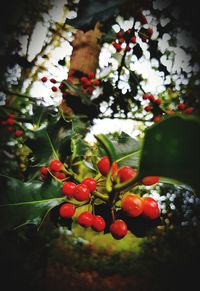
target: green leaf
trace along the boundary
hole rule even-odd
[[[1,185],[4,190],[1,197],[0,214],[0,218],[1,232],[11,230],[27,224],[34,224],[38,229],[51,209],[63,202],[66,198],[63,195],[60,189],[60,183],[56,181],[51,179],[44,182],[38,180],[34,180],[30,182],[23,182],[17,179],[5,176],[0,176]]]
[[[62,162],[65,161],[67,155],[71,154],[71,138],[72,122],[66,121],[61,117],[59,119],[55,118],[51,119],[48,125],[44,125],[36,130],[31,132],[31,136],[27,139],[26,144],[32,151],[33,159],[37,166],[41,166],[47,163],[53,157],[56,159],[60,159]]]
[[[100,144],[104,149],[107,155],[108,155],[111,162],[112,164],[115,160],[116,162],[116,154],[115,149],[112,143],[108,137],[106,135],[102,134],[97,134],[99,135],[95,135],[95,137]]]
[[[111,1],[103,0],[85,0],[79,2],[78,12],[76,18],[71,20],[70,19],[66,19],[66,23],[78,29],[87,30],[93,28],[97,21],[105,22],[107,20],[115,14],[119,14],[120,6],[127,2],[127,0],[109,0]]]
[[[121,133],[121,134],[114,138],[111,138],[112,143],[115,149],[117,161],[120,166],[125,166],[123,165],[129,166],[135,168],[139,167],[138,166],[140,154],[141,142],[133,138],[124,132]]]
[[[146,130],[139,170],[140,176],[156,175],[158,176],[170,178],[181,181],[183,184],[187,184],[200,194],[200,173],[199,175],[200,156],[199,152],[200,148],[200,121],[194,117],[174,115],[153,126]]]

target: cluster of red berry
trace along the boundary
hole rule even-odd
[[[92,93],[95,87],[100,85],[100,81],[99,80],[95,78],[95,76],[94,72],[90,72],[84,76],[81,77],[79,83],[76,82],[75,85],[77,85],[81,87],[83,93],[93,94]],[[53,77],[49,81],[54,84],[59,83],[59,87],[55,86],[55,85],[51,87],[51,89],[53,92],[57,92],[59,89],[61,92],[61,93],[65,94],[66,90],[66,87],[64,83],[56,81]],[[72,82],[74,77],[73,72],[71,72],[67,79],[63,81],[70,83]],[[42,82],[45,83],[49,80],[48,79],[45,75],[41,79]]]
[[[66,178],[66,174],[61,171],[65,168],[63,168],[63,164],[58,160],[54,160],[50,162],[49,167],[42,166],[40,169],[40,172],[42,176],[40,177],[44,180],[47,178],[48,174],[52,173],[50,174],[52,175],[56,178],[60,180],[64,180]]]
[[[62,192],[68,200],[68,202],[61,204],[59,208],[59,214],[62,219],[71,219],[75,214],[76,208],[81,205],[76,205],[75,201],[88,203],[92,203],[92,197],[96,190],[97,186],[97,181],[90,177],[85,178],[78,184],[71,181],[65,181],[66,175],[61,171],[65,171],[64,165],[58,160],[52,160],[50,163],[48,168],[43,166],[39,169],[43,177],[46,177],[49,172],[55,177],[62,180]],[[153,220],[157,219],[160,215],[158,204],[152,197],[141,197],[138,195],[126,192],[121,200],[121,209],[126,216],[134,218],[140,215]],[[123,183],[135,178],[137,175],[137,171],[129,166],[123,166],[119,168],[118,167],[116,160],[112,165],[108,156],[102,156],[97,163],[97,167],[102,176],[107,176],[111,169],[111,177],[118,183]],[[101,215],[95,215],[87,210],[78,215],[77,220],[78,224],[86,228],[91,227],[94,231],[101,232],[105,230],[107,223],[105,218]],[[127,224],[123,219],[119,219],[116,212],[112,222],[108,224],[111,235],[116,239],[121,239],[127,234],[128,230]],[[141,179],[138,183],[148,186],[155,184],[160,181],[158,176],[148,176]],[[62,177],[58,176],[62,174]]]
[[[177,108],[183,112],[183,113],[188,114],[192,114],[194,109],[192,108],[194,107],[186,107],[186,104],[184,103],[179,103],[177,107],[179,107]]]
[[[159,98],[155,98],[155,96],[151,94],[147,93],[146,92],[143,96],[144,101],[145,100],[148,100],[149,101],[149,105],[146,105],[144,108],[145,111],[148,112],[152,112],[155,106],[160,106],[162,104],[162,100]],[[153,121],[156,122],[157,122],[161,121],[162,117],[161,115],[157,115],[153,117]]]
[[[0,120],[0,124],[1,124],[7,127],[8,132],[13,133],[15,137],[19,137],[22,136],[23,132],[22,130],[16,129],[17,128],[13,126],[16,124],[15,115],[16,114],[10,114],[6,117],[8,118],[4,120]]]

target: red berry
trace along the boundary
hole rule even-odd
[[[144,107],[144,109],[146,112],[150,112],[152,110],[152,106],[148,105]]]
[[[121,167],[118,171],[118,175],[120,179],[121,184],[122,183],[127,181],[133,178],[137,175],[137,171],[134,169],[128,166],[125,166]]]
[[[52,86],[51,90],[54,92],[56,92],[58,90],[56,86]]]
[[[15,114],[10,114],[9,113],[8,118],[15,119]]]
[[[46,176],[48,173],[48,168],[43,166],[40,168],[40,172],[41,174]]]
[[[119,52],[121,51],[121,44],[117,43],[115,46],[115,47],[118,53]]]
[[[117,35],[118,38],[122,38],[123,36],[124,35],[120,32],[118,32]]]
[[[155,219],[159,217],[160,216],[160,212],[157,201],[156,202],[153,198],[149,197],[144,197],[142,198],[143,202],[143,210],[142,214],[147,217],[151,219]]]
[[[183,110],[185,109],[186,105],[183,103],[179,103],[178,105],[178,109]]]
[[[90,190],[88,186],[84,184],[79,184],[78,186],[77,184],[74,190],[74,198],[78,201],[84,201],[88,199],[90,195]]]
[[[162,102],[161,99],[157,98],[155,101],[155,102],[157,105],[161,105]]]
[[[119,39],[119,43],[122,43],[126,40],[122,37],[120,38]]]
[[[50,82],[55,84],[56,83],[58,82],[53,78],[52,79],[51,77]]]
[[[110,230],[111,234],[114,238],[118,240],[121,239],[127,234],[128,230],[127,226],[125,222],[122,220],[118,219],[110,225]]]
[[[88,82],[88,78],[86,77],[82,77],[81,80],[82,83],[87,83]]]
[[[129,194],[123,198],[121,206],[123,211],[127,213],[129,216],[134,217],[139,216],[143,211],[143,202],[141,198],[137,195],[133,194]]]
[[[90,94],[92,94],[93,90],[94,90],[93,87],[91,87],[91,86],[87,88],[87,92]]]
[[[64,203],[66,204],[62,204],[59,210],[59,215],[63,218],[71,218],[75,213],[75,207],[74,205],[69,203]]]
[[[87,211],[82,212],[80,215],[79,215],[77,220],[78,224],[82,226],[88,228],[86,227],[90,227],[92,226],[94,217],[93,214]]]
[[[49,168],[51,171],[55,171],[56,172],[60,171],[63,165],[62,164],[59,160],[54,160],[50,162]]]
[[[48,80],[47,77],[46,78],[45,76],[41,78],[42,83],[43,82],[46,82]]]
[[[106,226],[106,223],[103,217],[99,215],[95,215],[97,216],[94,216],[92,225],[92,229],[97,232],[100,232],[104,230]]]
[[[153,185],[159,182],[159,177],[157,176],[147,176],[145,177],[141,180],[142,184],[148,186]]]
[[[62,180],[66,178],[66,175],[64,173],[60,172],[56,172],[54,175],[56,178]]]
[[[89,80],[90,79],[94,79],[95,77],[95,73],[93,72],[89,72],[88,75]]]
[[[151,38],[151,37],[153,33],[153,29],[149,28],[146,30],[146,32],[149,38]]]
[[[22,130],[16,130],[15,132],[15,136],[18,137],[22,136],[23,132]]]
[[[155,97],[151,94],[149,94],[148,98],[151,102],[155,102]]]
[[[92,178],[86,178],[80,183],[86,185],[90,190],[92,192],[96,190],[96,180],[95,180]]]
[[[136,37],[134,36],[132,36],[130,40],[131,43],[135,44],[136,42]]]
[[[108,173],[110,169],[110,161],[108,157],[109,156],[104,156],[98,161],[97,166],[100,172],[103,176],[106,176]]]
[[[76,184],[72,182],[64,182],[62,187],[62,191],[65,195],[69,197],[73,197],[74,195],[74,191],[76,187]]]
[[[16,121],[12,118],[8,118],[6,121],[6,124],[11,125],[13,125],[15,122]]]
[[[100,81],[96,79],[92,81],[92,84],[95,86],[99,86],[100,82]]]
[[[154,122],[160,122],[162,118],[160,117],[162,116],[155,116],[153,119]]]
[[[184,111],[186,114],[191,114],[193,112],[193,108],[191,107],[186,108]]]
[[[131,48],[128,44],[125,49],[126,52],[127,50],[127,52],[131,50]]]
[[[146,93],[143,95],[143,99],[145,100],[149,99],[150,94]]]

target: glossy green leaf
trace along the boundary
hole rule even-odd
[[[38,166],[45,165],[51,158],[59,159],[62,161],[64,161],[67,155],[71,154],[71,134],[72,126],[71,122],[65,121],[61,116],[59,119],[55,118],[52,118],[47,126],[43,126],[31,132],[30,137],[27,139],[26,144],[32,151],[34,163]]]
[[[1,232],[14,229],[27,224],[34,224],[38,229],[41,225],[41,224],[52,208],[62,203],[66,199],[63,195],[60,188],[60,183],[54,180],[50,180],[43,182],[36,180],[28,182],[23,182],[17,179],[5,176],[1,176],[0,178],[2,189],[3,189],[1,197],[0,214],[0,218]]]
[[[183,184],[187,184],[200,194],[200,173],[199,169],[200,161],[200,121],[194,117],[174,115],[153,126],[146,130],[144,142],[141,157],[140,166],[139,170],[140,176],[155,175],[170,178],[181,181]]]

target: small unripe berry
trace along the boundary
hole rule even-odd
[[[75,207],[74,205],[69,203],[64,203],[66,204],[62,204],[59,210],[59,215],[63,218],[71,218],[75,213]]]

